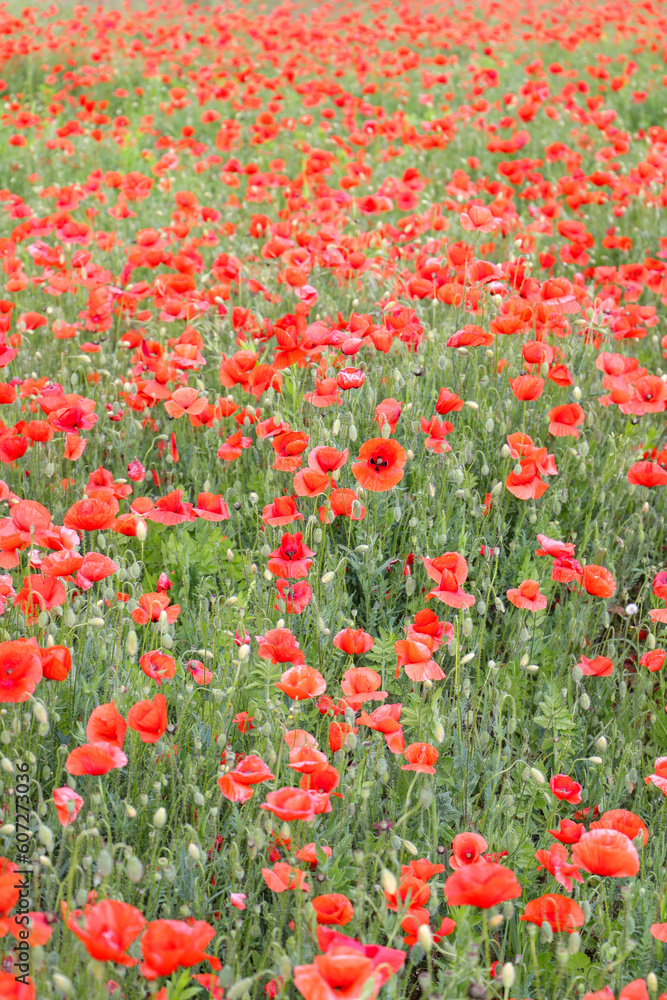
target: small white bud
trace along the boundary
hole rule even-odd
[[[604,735],[602,735],[596,740],[596,745],[600,753],[603,753],[606,749],[608,744],[606,739]]]
[[[153,826],[157,829],[162,829],[165,825],[167,821],[167,815],[165,807],[160,807],[155,813],[153,817]]]
[[[396,878],[392,872],[386,868],[381,871],[380,880],[383,890],[390,895],[395,895],[397,891],[397,882]]]
[[[545,784],[545,778],[541,771],[534,767],[530,767],[530,774],[535,781],[540,785]]]
[[[425,953],[428,954],[431,952],[433,945],[433,936],[429,924],[421,924],[418,930],[417,938],[420,945]]]
[[[138,520],[135,531],[136,536],[140,543],[145,542],[147,535],[147,524],[142,520]]]
[[[511,988],[515,980],[515,972],[514,965],[510,962],[508,962],[503,965],[501,976],[501,981],[504,988],[508,990]]]

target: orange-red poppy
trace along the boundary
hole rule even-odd
[[[404,473],[404,466],[407,460],[407,455],[403,448],[394,439],[375,438],[367,441],[361,447],[356,461],[352,465],[352,472],[355,478],[363,488],[376,492],[384,492],[392,489],[402,480]]]

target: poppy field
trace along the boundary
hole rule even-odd
[[[667,1000],[667,85],[667,18],[660,2],[436,2],[127,2],[0,7],[0,993],[0,1000],[298,1000]]]

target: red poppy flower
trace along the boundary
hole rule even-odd
[[[656,486],[667,485],[667,470],[657,463],[649,461],[642,461],[633,464],[628,471],[627,477],[629,484],[640,485],[650,489]]]
[[[171,526],[185,522],[194,520],[193,505],[189,503],[182,503],[183,490],[175,490],[155,502],[155,507],[146,515],[148,520]]]
[[[352,472],[355,478],[363,488],[376,492],[383,492],[393,489],[403,477],[404,473],[403,468],[407,459],[406,451],[393,439],[375,438],[366,442],[361,446],[357,460],[352,466]]]
[[[308,791],[290,787],[284,787],[267,794],[265,803],[260,805],[261,809],[272,812],[278,819],[287,822],[293,822],[299,819],[308,822],[313,821],[315,814],[315,803]]]
[[[72,789],[67,786],[64,786],[53,790],[53,798],[59,821],[63,827],[74,823],[80,811],[84,804],[84,799]]]
[[[334,645],[343,652],[350,656],[359,656],[364,654],[374,646],[375,641],[373,637],[361,629],[347,628],[338,632],[334,637],[332,641]]]
[[[545,922],[549,924],[553,932],[562,932],[571,933],[583,925],[585,918],[583,911],[573,899],[557,894],[549,893],[528,902],[520,920],[530,922],[540,926]]]
[[[316,470],[309,468],[304,468],[296,473],[294,477],[294,489],[297,496],[306,496],[313,498],[326,493],[331,484],[330,476],[320,470]]]
[[[282,674],[280,681],[274,685],[281,690],[290,698],[294,700],[306,700],[323,694],[326,689],[326,682],[324,678],[316,669],[302,663],[293,666]]]
[[[422,432],[426,434],[425,448],[435,454],[442,454],[451,451],[451,446],[445,441],[445,437],[454,430],[454,425],[447,421],[440,421],[435,416],[428,420],[423,417],[420,418],[420,424]]]
[[[214,676],[212,672],[207,669],[201,661],[193,659],[187,662],[186,667],[196,684],[205,685],[210,684]]]
[[[549,850],[538,850],[535,854],[535,858],[539,862],[538,871],[544,869],[551,873],[557,882],[569,892],[573,890],[573,881],[583,882],[578,866],[569,861],[567,849],[562,843],[550,844]]]
[[[288,524],[298,519],[303,519],[303,515],[298,510],[293,497],[283,496],[274,499],[272,503],[265,506],[261,518],[264,523],[274,526],[280,526]]]
[[[229,519],[229,511],[227,505],[220,494],[214,494],[207,492],[203,492],[198,494],[196,505],[193,512],[200,518],[205,520],[217,522]]]
[[[299,649],[299,645],[291,631],[285,628],[268,630],[264,636],[256,636],[259,645],[258,654],[261,658],[270,660],[273,664],[282,663],[301,664],[305,663],[305,654]]]
[[[485,909],[522,895],[522,890],[513,872],[497,863],[490,863],[466,865],[456,870],[447,880],[444,887],[445,898],[450,906],[461,905],[470,905]]]
[[[86,735],[89,742],[93,744],[100,743],[111,744],[120,749],[123,744],[127,728],[127,723],[121,714],[117,711],[114,700],[112,702],[100,705],[93,710],[89,717],[86,729]]]
[[[370,668],[351,668],[344,673],[341,684],[346,704],[354,709],[358,708],[365,702],[374,700],[381,701],[388,697],[388,692],[379,690],[382,682],[379,674]]]
[[[79,910],[69,913],[64,902],[61,904],[63,917],[68,927],[83,943],[88,953],[94,960],[102,962],[109,961],[127,967],[135,966],[139,961],[127,955],[127,950],[144,928],[146,920],[139,910],[123,902],[107,899],[99,903],[86,906],[83,911]],[[83,925],[78,924],[81,917],[84,921]]]
[[[446,415],[451,412],[458,412],[463,409],[464,401],[454,393],[445,388],[440,388],[435,408],[437,413],[442,416]]]
[[[586,565],[583,571],[582,585],[586,592],[594,596],[602,598],[609,598],[615,593],[616,585],[613,576],[605,567],[594,565]]]
[[[282,579],[277,582],[276,586],[279,600],[282,604],[274,604],[276,610],[283,611],[289,614],[301,614],[311,601],[312,597],[312,589],[308,583],[301,581],[294,582],[290,580]]]
[[[507,591],[508,600],[518,608],[535,612],[546,609],[547,605],[547,596],[540,594],[538,581],[532,580],[525,580],[520,585],[518,589],[514,588]]]
[[[340,370],[336,377],[336,382],[339,388],[343,391],[347,391],[360,388],[364,384],[365,378],[365,374],[363,370],[351,367],[347,367]]]
[[[572,403],[559,406],[549,411],[549,433],[555,436],[574,436],[576,439],[579,435],[578,426],[584,422],[585,414],[580,405],[576,403]]]
[[[305,874],[302,870],[295,868],[284,862],[279,862],[274,865],[272,869],[262,868],[261,871],[262,876],[268,888],[277,893],[299,889],[307,893],[310,888],[309,884],[305,881]]]
[[[160,686],[162,680],[174,678],[176,671],[176,664],[174,658],[157,650],[152,650],[140,657],[139,664],[143,672]]]
[[[37,645],[25,640],[11,640],[0,643],[0,703],[17,703],[27,701],[34,692],[43,675],[42,663]]]
[[[567,775],[561,774],[557,774],[552,777],[549,784],[552,792],[557,799],[566,801],[571,804],[579,804],[581,801],[581,794],[582,786]]]
[[[285,532],[282,537],[280,547],[271,553],[267,562],[267,567],[275,576],[288,579],[298,579],[307,576],[312,563],[311,558],[315,553],[304,545],[302,533],[298,531],[295,535]]]
[[[318,507],[318,517],[323,524],[327,520],[330,524],[336,516],[349,517],[353,522],[364,518],[367,508],[360,502],[356,492],[350,488],[333,489],[325,506]]]
[[[319,927],[318,938],[326,954],[316,956],[314,964],[294,967],[294,984],[305,1000],[333,1000],[337,997],[346,1000],[359,1000],[362,994],[372,1000],[376,997],[381,987],[402,967],[406,957],[405,952],[376,945],[364,945],[337,932],[328,932],[326,937],[320,933],[328,929]]]
[[[399,640],[393,644],[397,657],[397,663],[395,677],[399,677],[400,669],[404,669],[406,674],[411,680],[421,682],[427,680],[441,680],[445,678],[444,672],[432,658],[431,640],[425,635],[421,641],[416,641],[412,639]]]
[[[314,897],[311,902],[316,914],[317,924],[344,926],[354,918],[354,909],[350,901],[345,895],[338,893],[331,893]]]
[[[141,595],[139,599],[139,607],[132,611],[131,616],[137,624],[145,624],[158,621],[163,611],[166,613],[167,622],[171,624],[178,618],[181,609],[179,604],[170,605],[170,600],[166,594],[154,592]]]
[[[402,708],[402,703],[390,705],[383,705],[374,710],[371,714],[362,711],[358,721],[360,725],[364,725],[380,733],[384,736],[389,750],[396,755],[403,752],[405,745],[400,719]]]
[[[94,744],[85,744],[71,751],[66,760],[65,767],[68,773],[74,776],[83,775],[104,775],[113,769],[127,766],[127,756],[114,744],[103,742],[98,742]]]
[[[590,823],[590,830],[597,829],[612,829],[624,834],[632,841],[639,833],[642,837],[644,847],[649,840],[649,831],[646,825],[638,815],[628,810],[622,809],[607,810],[599,819]]]
[[[205,951],[207,946],[215,936],[216,932],[214,927],[203,921],[156,920],[148,923],[141,940],[141,952],[144,960],[140,968],[142,975],[150,981],[162,976],[168,976],[180,967],[190,967],[201,962],[208,962],[213,969],[218,970],[221,966],[219,960]]]
[[[152,700],[145,700],[135,703],[129,710],[127,719],[128,725],[131,729],[137,732],[144,743],[156,743],[162,736],[166,730],[168,720],[166,698],[158,693]]]
[[[15,606],[20,606],[28,624],[34,624],[38,619],[41,612],[50,610],[54,607],[62,607],[66,601],[66,589],[59,579],[38,574],[25,576],[21,590],[17,592],[13,602]]]
[[[559,829],[557,830],[548,830],[550,834],[563,844],[572,844],[577,842],[585,831],[585,826],[568,819],[561,819]]]
[[[483,861],[483,854],[488,847],[488,843],[481,835],[474,832],[464,832],[455,836],[452,845],[452,854],[449,860],[450,866],[454,869],[458,869],[468,865],[476,863],[481,860]]]
[[[405,748],[404,755],[408,763],[400,768],[403,770],[408,770],[423,773],[436,774],[434,765],[437,760],[439,755],[437,750],[428,743],[418,742],[409,745]]]
[[[593,659],[589,659],[582,654],[577,665],[583,674],[587,676],[608,677],[613,673],[613,662],[608,658],[603,656],[599,656]]]
[[[517,400],[522,401],[533,401],[541,396],[544,389],[544,379],[528,375],[521,375],[514,379],[510,378],[510,385],[513,393]]]
[[[656,672],[660,670],[664,664],[667,655],[667,651],[658,648],[647,652],[640,658],[639,663],[647,668],[650,672]]]
[[[114,496],[103,498],[93,498],[80,500],[73,504],[64,516],[63,525],[77,531],[89,531],[98,530],[103,531],[113,527],[120,505]]]
[[[624,834],[614,829],[594,829],[584,834],[572,849],[572,860],[576,865],[593,874],[616,878],[635,876],[639,870],[639,857],[631,840]]]

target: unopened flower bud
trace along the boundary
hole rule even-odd
[[[380,878],[380,882],[383,889],[388,895],[395,895],[397,891],[397,882],[396,878],[392,872],[386,868],[381,871]]]
[[[157,829],[162,829],[165,825],[167,821],[167,815],[165,807],[160,807],[155,813],[153,817],[153,826]]]
[[[647,987],[650,994],[655,994],[658,990],[658,980],[656,974],[652,971],[647,974],[646,981]]]
[[[135,530],[135,534],[140,543],[142,543],[146,540],[147,534],[147,527],[146,523],[142,520],[138,520]]]
[[[553,930],[549,922],[545,920],[542,922],[541,929],[541,937],[542,941],[546,943],[550,943],[553,939]]]
[[[128,634],[126,642],[126,650],[128,655],[132,657],[136,655],[138,647],[138,638],[136,632],[130,631]]]
[[[103,877],[109,877],[113,871],[113,859],[110,853],[105,848],[99,852],[97,860],[97,867],[99,874]]]
[[[599,752],[603,753],[606,749],[608,744],[606,739],[604,735],[602,735],[596,740],[596,745],[599,751]]]
[[[72,995],[73,988],[71,980],[67,977],[59,973],[53,973],[52,980],[55,987],[58,992],[68,996]]]
[[[587,711],[590,707],[591,703],[588,694],[584,692],[580,699],[580,704],[582,708]]]
[[[188,854],[195,862],[199,862],[201,857],[201,853],[197,845],[191,842],[188,847]]]
[[[511,962],[507,962],[503,966],[500,978],[503,986],[506,990],[510,989],[514,983],[515,979],[515,971],[514,966]]]
[[[588,758],[589,762],[597,765],[601,765],[603,762],[602,758],[597,756],[592,756]]]
[[[428,954],[431,952],[433,945],[433,936],[429,924],[423,924],[419,926],[417,938],[420,945],[425,953]]]
[[[33,705],[33,714],[38,723],[42,724],[46,724],[48,721],[48,715],[45,707],[42,702],[36,701]]]
[[[494,916],[490,917],[488,921],[488,925],[490,929],[494,930],[500,927],[504,923],[504,918],[502,914],[495,914]]]
[[[541,771],[534,767],[530,767],[530,773],[531,777],[540,785],[545,784],[545,778]]]
[[[434,738],[437,743],[441,743],[444,739],[445,733],[444,727],[439,720],[434,727]]]
[[[335,573],[331,571],[327,571],[322,575],[321,580],[322,584],[326,585],[332,582],[335,577]]]
[[[247,661],[249,657],[250,653],[250,644],[244,644],[239,647],[238,656],[239,660],[243,661]]]
[[[575,955],[579,951],[581,944],[581,937],[579,933],[575,931],[568,936],[568,943],[567,947],[569,955]]]
[[[574,398],[577,402],[581,400],[582,394],[581,389],[577,386],[575,386],[573,390],[573,396]]]

